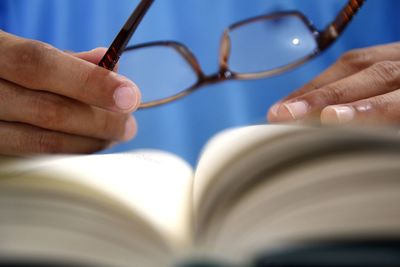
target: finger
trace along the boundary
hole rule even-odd
[[[270,118],[273,122],[302,120],[313,115],[318,116],[322,109],[329,105],[343,104],[383,94],[397,89],[400,85],[400,62],[396,62],[385,61],[376,64],[366,69],[346,78],[325,86],[318,90],[310,92],[297,98],[288,101],[283,103]]]
[[[98,64],[105,54],[107,52],[107,48],[101,47],[97,48],[96,48],[90,51],[83,52],[77,53],[71,53],[73,56],[89,62],[94,64]]]
[[[101,47],[100,48],[96,48],[90,51],[78,53],[71,53],[71,55],[97,65],[101,60],[103,58],[107,51],[107,48]],[[117,72],[118,72],[119,66],[118,62],[117,64],[112,71]]]
[[[283,101],[289,100],[305,94],[311,91],[316,90],[326,85],[339,80],[356,73],[377,63],[383,61],[400,61],[400,42],[390,44],[353,50],[344,54],[338,61],[316,78],[298,90],[286,97]]]
[[[3,55],[2,60],[2,68],[0,68],[0,77],[30,89],[46,91],[71,98],[87,104],[96,106],[114,111],[128,113],[135,110],[138,106],[140,102],[140,93],[136,85],[131,81],[125,78],[89,62],[67,54],[45,44],[38,42],[21,39],[0,31],[0,53]]]
[[[64,154],[74,154],[93,153],[101,150],[105,148],[110,144],[107,141],[96,139],[77,136],[45,130],[32,126],[17,123],[1,122],[0,120],[0,154],[7,155],[12,155],[45,154],[57,153]]]
[[[63,51],[73,56],[89,62],[93,64],[99,65],[98,64],[106,53],[108,48],[100,47],[99,48],[92,49],[94,50],[84,52],[76,53],[68,51]],[[119,63],[116,63],[118,64],[114,67],[113,72],[114,72],[118,73],[119,65]]]
[[[134,137],[136,130],[136,123],[130,114],[124,114],[113,112],[90,106],[68,98],[46,92],[28,90],[14,84],[0,80],[0,120],[4,121],[25,123],[49,130],[87,137],[113,141],[127,141]]]
[[[323,124],[336,125],[340,125],[354,123],[369,124],[373,123],[386,124],[400,124],[400,111],[399,107],[400,99],[400,89],[392,92],[385,94],[343,105],[339,105],[329,106],[324,109],[321,114],[321,121]]]

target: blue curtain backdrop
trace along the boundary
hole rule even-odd
[[[397,41],[400,35],[399,22],[397,18],[400,7],[400,0],[368,0],[365,6],[339,41],[331,49],[318,58],[294,71],[277,77],[254,81],[231,82],[206,88],[182,101],[166,106],[136,113],[139,126],[139,133],[133,141],[118,146],[107,152],[124,151],[139,148],[153,148],[167,150],[182,156],[194,165],[206,140],[220,130],[230,127],[263,122],[268,108],[274,102],[305,83],[335,61],[344,52],[350,49]],[[145,18],[131,43],[138,43],[157,40],[173,39],[186,44],[197,56],[206,73],[211,73],[217,69],[220,36],[225,27],[236,21],[273,11],[298,9],[308,16],[317,27],[321,28],[331,21],[344,4],[346,0],[178,0],[157,0]],[[138,1],[130,0],[0,0],[0,26],[2,30],[24,37],[44,41],[64,50],[81,51],[109,45]]]

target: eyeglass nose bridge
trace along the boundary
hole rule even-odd
[[[172,41],[163,41],[165,42],[152,43],[155,45],[163,45],[172,47],[177,50],[180,54],[189,64],[198,77],[197,81],[192,87],[188,88],[186,93],[178,94],[180,98],[187,95],[187,92],[191,93],[199,88],[205,84],[214,84],[228,80],[232,80],[236,78],[233,72],[229,70],[227,65],[228,61],[229,51],[221,52],[221,55],[227,55],[225,60],[220,59],[220,63],[219,70],[216,74],[206,75],[198,61],[195,55],[185,45],[178,42]],[[230,46],[229,41],[226,43],[228,51]],[[225,33],[228,34],[228,31]]]
[[[220,71],[219,69],[220,74],[224,74],[228,72],[231,73],[229,70],[228,62],[231,51],[231,39],[229,35],[230,29],[226,29],[223,34],[220,46],[220,52],[219,65]]]

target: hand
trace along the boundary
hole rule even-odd
[[[326,124],[371,123],[375,122],[384,123],[400,123],[400,42],[386,45],[350,51],[342,56],[339,60],[318,77],[271,108],[268,115],[269,122],[284,122],[301,121],[315,118]]]
[[[0,80],[0,154],[7,155],[14,155],[44,153],[90,153],[108,147],[111,143],[130,140],[136,133],[136,124],[134,118],[129,114],[138,108],[140,101],[140,92],[133,82],[115,73],[99,67],[95,63],[99,62],[106,50],[100,49],[74,55],[68,54],[40,42],[23,39],[0,31],[0,53],[1,57]]]

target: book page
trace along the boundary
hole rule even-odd
[[[143,150],[132,153],[104,155],[76,156],[58,156],[19,161],[3,159],[0,163],[0,174],[7,174],[13,176],[24,173],[35,174],[47,174],[57,180],[64,180],[68,182],[73,182],[97,191],[109,197],[119,204],[127,207],[161,232],[165,237],[178,246],[182,245],[189,240],[190,224],[190,200],[192,181],[192,169],[186,162],[174,155],[160,151],[147,151]]]
[[[399,231],[400,224],[398,206],[389,204],[399,202],[399,158],[400,144],[397,136],[384,129],[369,131],[365,129],[347,129],[294,127],[284,128],[264,126],[257,126],[230,131],[214,139],[206,149],[195,176],[196,208],[196,224],[195,239],[200,248],[215,257],[227,255],[240,261],[246,257],[250,258],[271,249],[280,249],[298,243],[310,241],[331,240],[338,238],[368,238],[392,236]]]
[[[303,243],[321,240],[329,241],[346,240],[366,240],[377,238],[396,237],[400,227],[400,206],[396,205],[400,200],[399,160],[400,156],[393,153],[373,153],[362,151],[358,153],[353,153],[330,158],[314,158],[296,166],[282,171],[275,177],[265,177],[264,181],[243,197],[229,212],[220,223],[211,226],[207,242],[217,254],[230,255],[238,261],[269,251],[282,250]]]
[[[287,133],[291,133],[301,128],[296,126],[284,125],[257,125],[255,126],[251,126],[226,130],[217,135],[208,142],[204,149],[195,173],[194,188],[194,205],[197,209],[202,202],[204,197],[214,180],[219,179],[218,174],[227,169],[233,160],[237,157],[246,153],[263,140],[273,139],[286,134]]]

